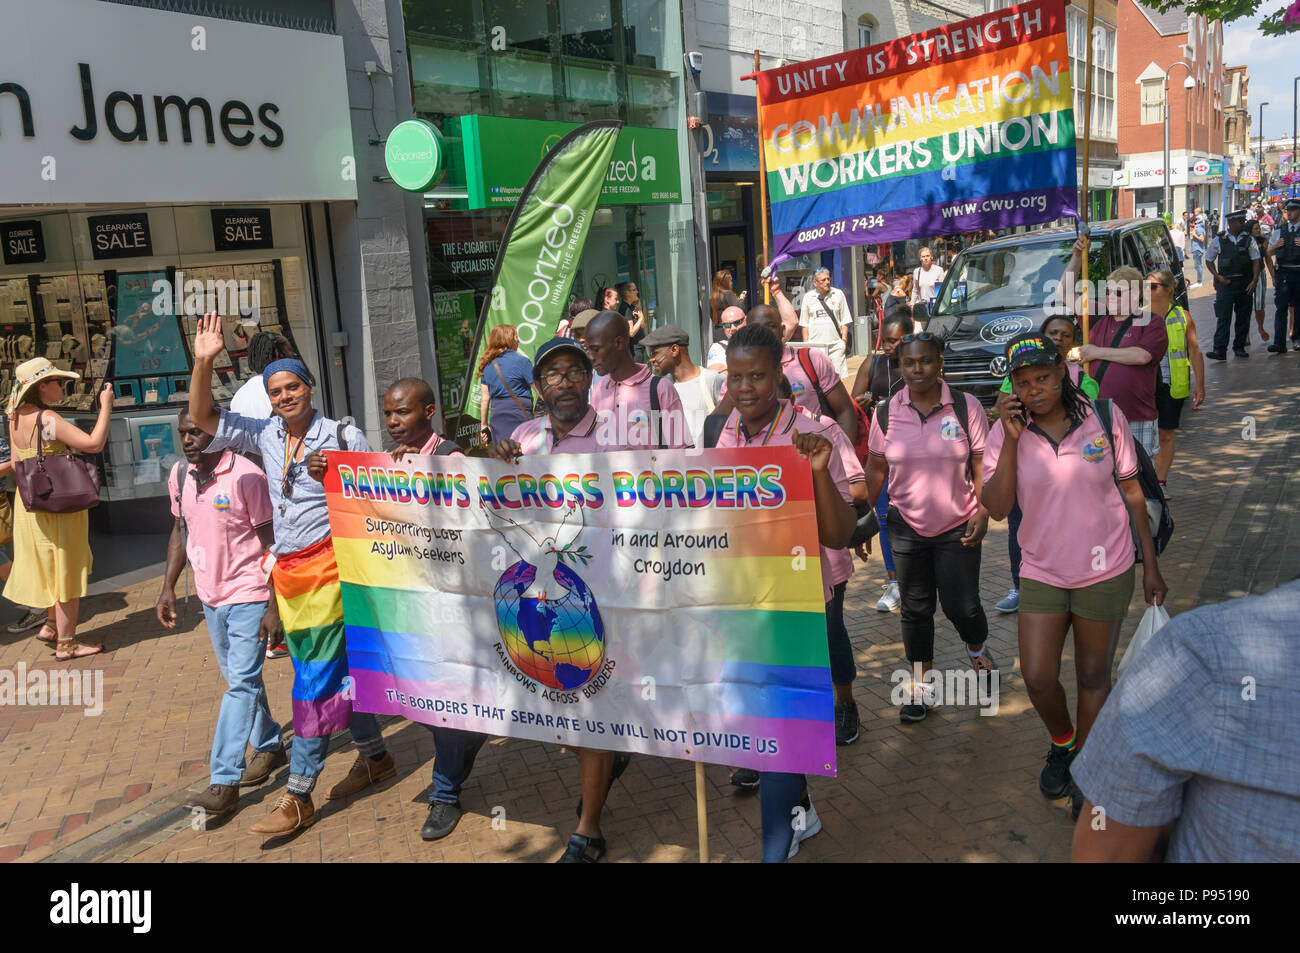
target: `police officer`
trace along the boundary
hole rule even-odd
[[[1205,256],[1205,264],[1215,283],[1215,309],[1217,324],[1212,350],[1205,355],[1214,360],[1226,360],[1226,351],[1232,330],[1234,357],[1248,358],[1249,322],[1253,304],[1253,294],[1262,266],[1259,247],[1244,227],[1247,213],[1244,209],[1227,214],[1227,231],[1217,234],[1211,241]]]
[[[1275,343],[1268,347],[1269,352],[1284,353],[1287,349],[1288,311],[1292,308],[1300,309],[1300,198],[1290,198],[1285,205],[1285,220],[1276,224],[1270,237],[1267,253],[1273,266],[1275,286]],[[1291,342],[1293,347],[1300,348],[1300,340],[1293,337]]]

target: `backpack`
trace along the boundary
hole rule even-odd
[[[1134,446],[1138,462],[1137,478],[1146,502],[1146,507],[1155,549],[1157,556],[1163,552],[1172,536],[1174,528],[1174,522],[1160,485],[1154,465],[1144,447],[1134,439]],[[1113,479],[1127,510],[1127,501],[1119,487],[1112,426],[1112,401],[1108,399],[1099,399],[1092,402],[1099,420],[1103,426],[1106,440],[1111,447]],[[1129,512],[1130,528],[1135,548],[1137,562],[1143,562],[1139,536]]]
[[[966,438],[969,447],[970,441],[969,418],[969,410],[965,397],[965,392],[949,386],[950,391],[954,396],[953,402],[954,414]],[[876,412],[876,422],[881,432],[882,436],[887,434],[889,425],[889,406],[892,401],[892,395],[878,404]],[[974,482],[973,467],[968,453],[966,472],[968,481]]]
[[[796,352],[799,363],[811,383],[818,397],[820,414],[832,420],[837,420],[836,414],[831,407],[828,399],[819,382],[810,354],[806,348],[798,348]],[[867,458],[870,420],[859,404],[850,397],[858,422],[858,434],[853,446],[861,462]]]

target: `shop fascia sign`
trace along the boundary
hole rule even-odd
[[[1126,163],[1121,170],[1117,170],[1113,184],[1133,189],[1164,187],[1164,167],[1162,161],[1158,160],[1134,161]],[[1207,183],[1219,176],[1213,172],[1214,164],[1204,159],[1193,159],[1191,180],[1193,184]],[[1172,158],[1169,170],[1169,186],[1188,185],[1188,172],[1186,162]]]
[[[397,124],[390,133],[385,144],[385,164],[390,177],[401,188],[407,191],[422,193],[436,183],[444,170],[446,152],[443,138],[440,132],[428,122],[418,119],[409,119]]]
[[[571,123],[475,115],[461,118],[469,209],[512,208],[544,154],[579,123]],[[675,204],[683,201],[678,153],[678,136],[676,130],[624,126],[619,136],[598,205]]]
[[[0,168],[0,204],[198,202],[356,199],[355,170],[342,43],[339,37],[87,0],[44,0],[40,3],[7,4],[0,40]],[[235,55],[240,68],[229,68]]]

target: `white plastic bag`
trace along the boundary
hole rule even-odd
[[[1170,621],[1170,617],[1162,605],[1156,604],[1148,607],[1145,612],[1134,635],[1127,648],[1118,668],[1118,676],[1122,677],[1126,669],[1136,658],[1144,647],[1157,632]]]

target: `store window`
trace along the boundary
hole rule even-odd
[[[259,330],[284,334],[318,379],[322,379],[320,343],[311,299],[301,206],[288,205],[245,208],[222,206],[119,208],[13,216],[0,221],[0,400],[8,400],[17,365],[38,355],[80,375],[59,407],[67,416],[93,418],[99,383],[111,379],[115,393],[113,418],[105,454],[104,494],[108,501],[166,495],[166,476],[181,452],[175,414],[187,403],[192,360],[191,344],[200,314],[216,310],[225,316],[226,351],[215,360],[214,396],[223,407],[252,373],[248,363],[248,343]]]
[[[1113,27],[1099,20],[1094,20],[1093,74],[1091,134],[1098,139],[1116,140],[1115,115],[1115,77],[1116,33]],[[1070,58],[1072,82],[1075,94],[1075,117],[1081,131],[1085,105],[1084,98],[1088,52],[1087,17],[1071,6],[1067,11],[1067,42]]]

